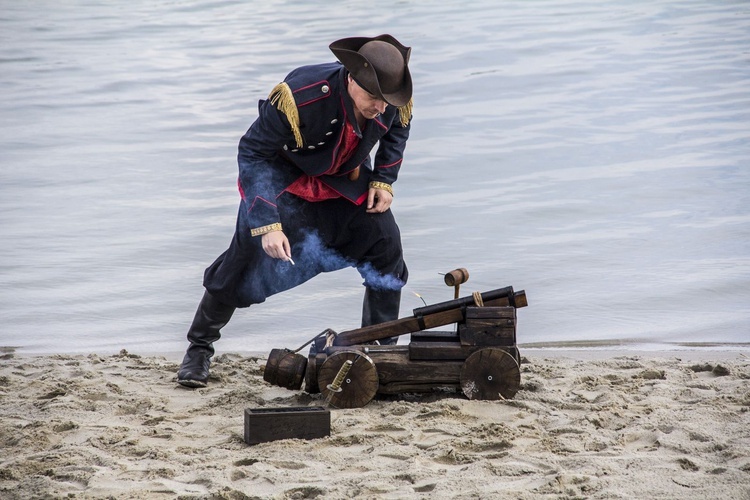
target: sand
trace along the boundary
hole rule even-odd
[[[363,408],[331,411],[331,436],[312,440],[289,439],[249,446],[243,440],[245,408],[321,405],[320,397],[272,386],[262,380],[264,355],[226,354],[216,356],[209,388],[189,391],[174,382],[180,356],[149,356],[136,354],[19,356],[7,348],[0,363],[0,498],[166,498],[625,498],[750,498],[750,358],[746,352],[639,353],[613,352],[595,355],[566,352],[523,351],[521,389],[512,401],[469,401],[460,394],[449,392],[375,399]]]

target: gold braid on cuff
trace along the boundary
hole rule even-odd
[[[281,223],[275,223],[260,227],[251,229],[251,237],[259,236],[273,231],[281,231],[282,227]]]
[[[372,181],[369,183],[369,187],[375,189],[379,189],[384,190],[388,192],[393,196],[393,190],[391,185],[383,182],[376,181]]]

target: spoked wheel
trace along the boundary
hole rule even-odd
[[[461,368],[460,377],[460,382],[463,392],[469,399],[490,400],[512,399],[520,388],[520,370],[519,365],[514,356],[499,348],[487,347],[475,352],[468,357]]]
[[[318,387],[322,395],[327,401],[330,395],[329,403],[338,408],[354,408],[363,407],[372,400],[377,392],[379,385],[378,374],[374,363],[370,357],[361,352],[355,351],[339,351],[328,356],[318,370]],[[352,365],[343,381],[339,392],[332,392],[329,387],[335,379],[339,371],[346,361],[352,361]]]

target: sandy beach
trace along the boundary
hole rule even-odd
[[[20,356],[5,348],[0,365],[0,496],[4,499],[55,498],[223,498],[639,498],[750,498],[750,352],[679,351],[675,352],[522,351],[521,389],[512,401],[468,401],[462,394],[447,392],[379,398],[359,409],[331,410],[331,436],[312,440],[289,439],[249,446],[243,441],[244,409],[321,405],[320,396],[274,387],[262,380],[265,355],[221,354],[215,357],[210,387],[193,391],[174,383],[180,356],[147,356],[123,351],[115,355],[68,355]]]

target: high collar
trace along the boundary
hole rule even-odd
[[[347,120],[352,126],[354,131],[359,138],[362,138],[362,131],[359,126],[356,117],[354,109],[353,101],[348,91],[348,71],[342,66],[339,74],[339,78],[342,90],[342,98],[347,116]]]

